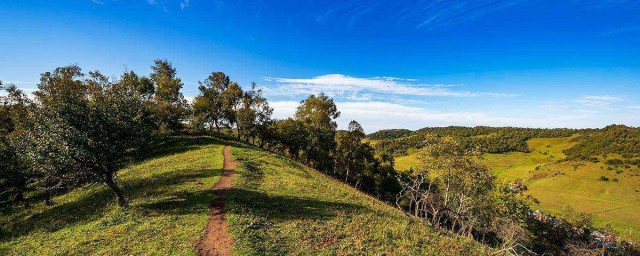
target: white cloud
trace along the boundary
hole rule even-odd
[[[413,129],[418,129],[426,127],[460,125],[461,126],[506,126],[551,128],[562,127],[575,128],[604,126],[611,123],[608,119],[599,119],[598,113],[594,111],[569,113],[561,115],[543,115],[535,117],[524,116],[512,117],[499,114],[469,111],[461,112],[449,112],[433,111],[423,108],[384,102],[335,102],[341,114],[337,121],[340,129],[345,129],[351,120],[355,120],[361,123],[367,132],[372,132],[382,129],[400,128]],[[299,104],[299,101],[276,101],[269,103],[274,109],[274,118],[285,118],[294,116],[296,109]],[[632,124],[639,120],[631,118],[623,120],[619,119],[625,123]]]
[[[626,108],[634,110],[640,110],[640,105],[638,106],[627,106]]]
[[[590,106],[598,107],[607,106],[613,103],[623,101],[623,99],[619,97],[615,96],[599,96],[589,95],[587,96],[583,96],[575,100],[574,102],[581,103],[585,105]]]
[[[348,76],[340,74],[330,74],[309,78],[278,78],[264,77],[266,81],[276,82],[279,86],[274,89],[270,89],[269,93],[277,95],[308,94],[316,94],[322,92],[331,96],[356,95],[360,93],[378,93],[388,95],[438,96],[462,97],[469,96],[513,96],[513,95],[497,93],[486,93],[463,91],[455,91],[447,88],[459,85],[425,84],[417,84],[415,79],[406,79],[391,77],[381,77],[361,78]]]
[[[99,5],[104,5],[104,2],[99,0],[91,0],[91,2],[92,2]]]

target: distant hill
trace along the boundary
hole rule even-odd
[[[640,155],[640,128],[629,127],[622,125],[611,125],[602,129],[587,133],[575,140],[578,142],[574,147],[566,150],[566,154],[571,158],[589,159],[595,156],[609,154],[617,154],[621,155],[625,158],[629,158]]]
[[[412,135],[416,132],[406,129],[388,129],[386,130],[382,130],[372,133],[367,136],[369,139],[376,140],[391,139],[395,139]]]

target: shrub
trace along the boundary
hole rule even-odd
[[[600,179],[600,181],[609,181],[609,178],[605,176],[601,176]]]

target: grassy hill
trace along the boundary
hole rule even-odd
[[[622,159],[619,154],[596,155],[597,161],[583,161],[576,159],[568,159],[564,152],[583,140],[576,135],[571,137],[559,138],[535,138],[527,141],[531,153],[513,152],[501,154],[484,154],[480,162],[493,169],[497,176],[507,182],[512,182],[516,179],[521,179],[529,189],[525,192],[539,200],[540,204],[533,207],[549,213],[559,214],[564,206],[570,206],[578,210],[592,214],[595,218],[596,226],[603,227],[609,224],[621,235],[629,237],[633,240],[640,242],[640,166],[632,165],[615,167],[607,164],[607,160],[616,159]],[[418,164],[415,154],[396,158],[396,166],[398,170],[405,170]],[[607,177],[608,181],[603,181],[600,177]]]
[[[55,206],[48,207],[37,201],[29,208],[3,208],[0,220],[0,255],[197,255],[196,244],[202,236],[207,222],[210,202],[215,195],[210,189],[219,179],[223,165],[222,148],[226,141],[205,137],[198,142],[191,137],[179,137],[155,151],[152,157],[132,165],[120,172],[120,182],[130,203],[128,210],[118,208],[109,190],[101,185],[77,190],[54,197]],[[233,188],[224,196],[227,202],[229,227],[236,243],[233,250],[236,255],[309,255],[352,254],[423,255],[427,254],[448,255],[471,255],[486,254],[489,249],[469,240],[434,231],[422,221],[409,218],[399,211],[331,178],[285,158],[244,144],[234,143],[232,152],[239,162]]]

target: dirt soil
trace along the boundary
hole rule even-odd
[[[225,146],[223,150],[224,162],[223,174],[219,181],[212,189],[215,191],[216,197],[211,204],[211,209],[205,235],[198,245],[199,250],[201,255],[208,256],[223,255],[221,256],[231,255],[231,250],[233,243],[233,239],[227,230],[227,222],[225,216],[225,203],[222,197],[226,191],[232,187],[232,180],[235,174],[234,170],[238,162],[233,161],[229,150],[231,146]]]

